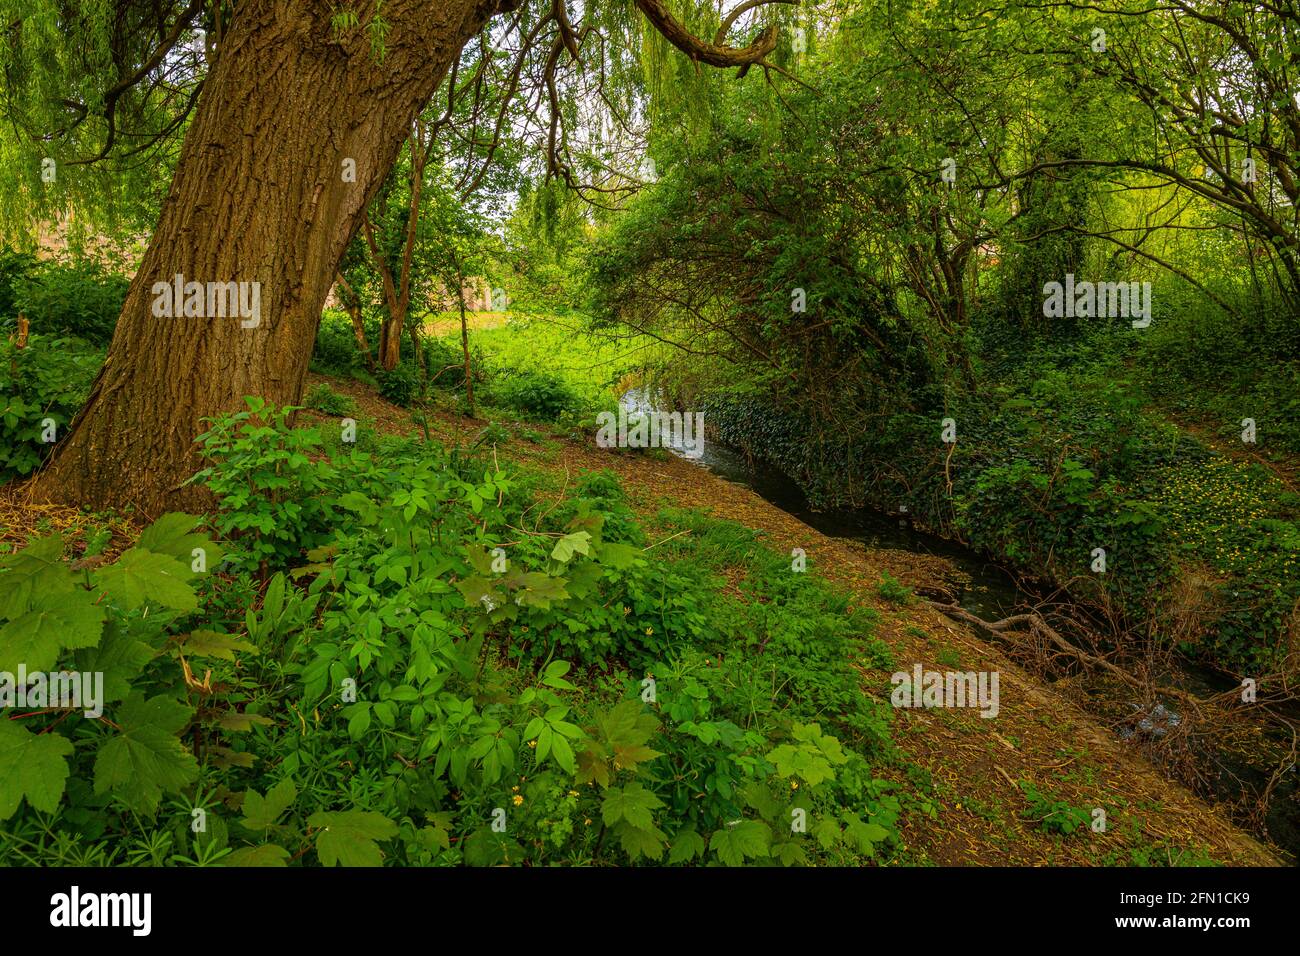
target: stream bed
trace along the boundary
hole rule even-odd
[[[724,479],[754,491],[760,497],[828,537],[850,539],[874,549],[896,550],[943,558],[959,572],[948,584],[957,604],[969,612],[988,621],[1003,618],[1036,603],[1037,596],[1001,566],[968,547],[916,527],[903,515],[889,514],[870,508],[814,510],[798,484],[775,468],[713,441],[703,442],[701,455],[689,457],[670,432],[661,432],[661,447]],[[1203,740],[1204,752],[1198,755],[1198,764],[1208,786],[1219,800],[1235,804],[1261,791],[1267,783],[1271,767],[1290,749],[1290,734],[1260,720],[1256,736],[1259,745],[1246,752]],[[1137,706],[1127,694],[1108,693],[1100,682],[1096,692],[1087,688],[1088,709],[1126,741],[1147,732],[1158,737],[1182,721],[1173,699],[1165,698],[1132,726]],[[1296,859],[1300,857],[1300,791],[1294,764],[1274,791],[1264,823],[1271,841]],[[1211,669],[1185,662],[1169,680],[1185,691],[1204,697],[1237,686],[1234,680]],[[659,410],[642,388],[632,388],[620,400],[630,416]],[[1300,721],[1300,712],[1286,715]]]

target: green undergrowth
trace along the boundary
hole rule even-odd
[[[198,476],[219,504],[208,517],[166,514],[111,560],[89,559],[60,535],[39,537],[0,559],[0,671],[102,673],[100,704],[30,699],[0,722],[0,862],[21,865],[123,865],[864,864],[901,860],[899,822],[905,813],[934,808],[881,775],[892,756],[887,705],[863,693],[858,668],[891,666],[872,619],[814,573],[796,573],[751,531],[689,511],[661,511],[650,536],[610,473],[586,474],[559,500],[543,493],[553,479],[534,472],[497,469],[490,455],[407,439],[375,438],[373,451],[329,444],[316,428],[289,428],[287,412],[250,398],[246,411],[217,420],[199,442],[207,466]]]
[[[894,412],[846,441],[840,422],[829,428],[771,402],[720,395],[705,403],[706,418],[720,441],[765,459],[799,482],[819,506],[872,506],[894,513],[905,509],[916,520],[1034,576],[1069,585],[1075,598],[1117,611],[1131,630],[1177,634],[1181,651],[1227,669],[1259,674],[1277,665],[1286,655],[1300,595],[1300,498],[1263,465],[1223,456],[1169,421],[1149,395],[1140,375],[1129,371],[1129,332],[1099,330],[1072,345],[1044,344],[1009,361],[988,363],[998,377],[974,394],[953,393],[943,409]],[[955,443],[944,442],[945,422],[951,422]]]

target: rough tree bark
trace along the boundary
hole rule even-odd
[[[281,404],[299,401],[320,314],[338,263],[417,115],[436,90],[461,48],[497,11],[513,8],[516,0],[386,0],[382,13],[390,26],[382,61],[372,56],[363,30],[334,39],[330,25],[331,5],[323,0],[246,0],[219,49],[201,94],[161,216],[127,296],[105,364],[81,413],[32,487],[33,495],[95,507],[132,507],[149,516],[171,508],[203,508],[203,492],[181,484],[199,467],[192,442],[206,418],[241,407],[243,395],[256,394]],[[179,274],[188,282],[260,282],[261,325],[245,329],[238,318],[155,318],[152,285]],[[344,160],[355,161],[355,182],[344,181]]]

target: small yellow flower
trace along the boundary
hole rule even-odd
[[[520,788],[516,785],[516,786],[512,787],[512,792],[518,792]]]
[[[799,785],[797,780],[790,780],[791,790],[797,790]]]
[[[531,748],[535,748],[537,744],[536,740],[530,740],[527,745]]]
[[[645,630],[645,635],[649,636],[653,634],[653,628],[648,626]]]
[[[572,790],[568,791],[568,795],[575,798],[579,797],[579,792]]]
[[[590,818],[585,818],[584,820],[584,824],[585,826],[589,826],[592,822]]]
[[[517,794],[511,798],[515,806],[521,806],[524,802],[524,796]]]

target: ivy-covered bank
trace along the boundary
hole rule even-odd
[[[1040,578],[1068,586],[1074,598],[1119,610],[1134,631],[1153,621],[1161,634],[1176,634],[1182,651],[1223,668],[1255,673],[1278,664],[1297,634],[1300,593],[1300,498],[1270,468],[1245,456],[1222,454],[1160,415],[1147,393],[1109,353],[1085,342],[1027,356],[980,393],[950,393],[946,409],[902,410],[853,423],[792,410],[760,396],[715,394],[701,403],[713,438],[769,463],[802,485],[815,507],[872,507],[895,513],[905,508],[915,521]]]

